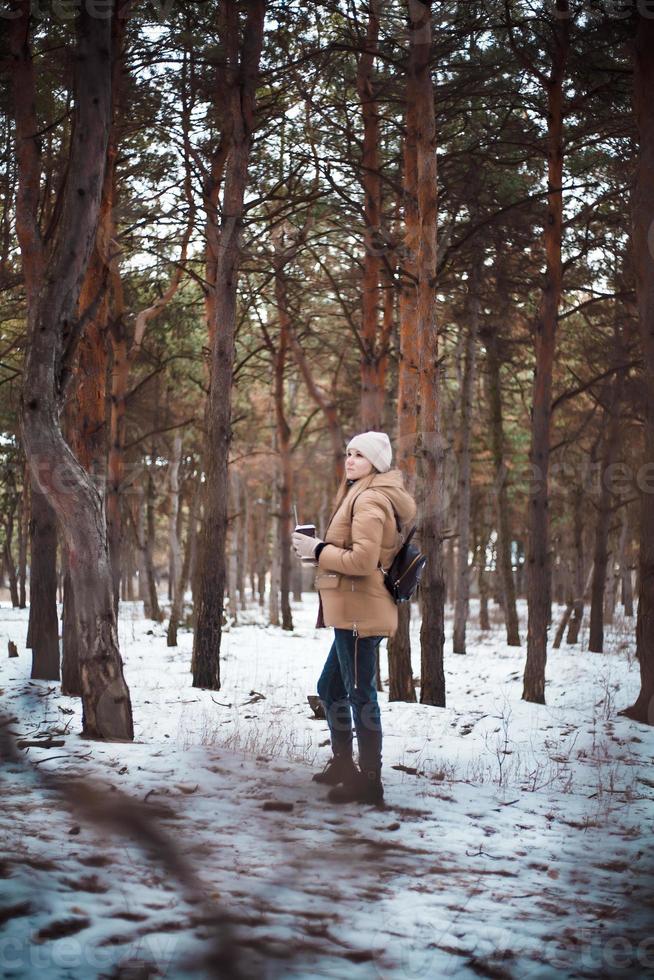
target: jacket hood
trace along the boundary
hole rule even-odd
[[[370,489],[379,489],[391,501],[400,520],[403,525],[415,518],[416,512],[416,506],[414,500],[404,487],[404,474],[398,469],[392,469],[384,473],[375,473],[355,481],[347,496],[348,500],[354,500],[360,493]]]

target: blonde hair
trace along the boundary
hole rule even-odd
[[[340,506],[351,488],[347,485],[348,481],[346,474],[344,474],[339,484],[333,501],[332,510],[332,516]],[[373,464],[371,473],[368,475],[374,475],[379,473],[380,471],[376,469]]]

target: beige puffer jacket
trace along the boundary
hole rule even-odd
[[[320,553],[315,583],[320,595],[325,626],[349,629],[359,636],[393,636],[397,628],[397,607],[383,582],[384,574],[379,567],[388,568],[401,544],[391,502],[394,506],[403,527],[415,518],[416,508],[414,500],[404,488],[403,476],[400,470],[395,469],[384,473],[374,473],[355,482],[331,518],[324,539],[327,544]]]

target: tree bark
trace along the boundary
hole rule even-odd
[[[32,665],[31,676],[35,679],[60,680],[59,628],[57,606],[57,537],[56,516],[47,499],[37,486],[33,486],[31,492],[29,608],[29,619],[26,646],[32,650]]]
[[[13,608],[18,608],[20,603],[19,596],[17,571],[12,551],[14,522],[14,512],[12,511],[6,516],[5,531],[4,554],[4,562],[8,577],[10,594]]]
[[[403,175],[402,204],[404,216],[404,249],[400,271],[398,304],[399,310],[400,354],[398,377],[396,464],[403,472],[407,489],[412,495],[416,492],[416,463],[419,396],[419,362],[416,279],[420,232],[417,195],[418,180],[416,135],[418,122],[416,104],[412,96],[411,83],[408,79],[405,103],[405,132],[403,142]],[[410,633],[410,614],[409,603],[398,606],[398,629],[387,645],[389,668],[389,700],[403,700],[411,703],[417,700],[412,668]]]
[[[505,458],[505,444],[501,390],[499,338],[494,328],[484,332],[483,338],[486,349],[486,358],[490,423],[490,433],[495,476],[494,487],[497,521],[497,547],[498,569],[501,580],[506,633],[508,646],[521,646],[516,600],[516,587],[513,573],[511,547],[512,537],[510,527],[508,489],[507,483],[508,473]]]
[[[410,632],[410,625],[411,603],[407,602],[398,605],[398,629],[395,635],[387,641],[387,647],[389,671],[389,686],[388,697],[389,701],[417,702],[411,662],[411,649],[408,640]]]
[[[183,617],[184,607],[184,596],[189,582],[191,571],[191,562],[193,551],[193,546],[196,535],[201,488],[201,484],[198,482],[190,503],[188,519],[187,538],[182,567],[173,599],[167,632],[167,647],[177,647],[177,633],[179,624]]]
[[[621,599],[625,616],[633,617],[634,613],[633,598],[632,573],[632,548],[629,507],[625,506],[623,516],[623,533],[624,543],[621,552],[620,574],[621,584]]]
[[[654,256],[651,243],[651,230],[654,225],[654,103],[652,99],[654,88],[654,20],[639,13],[634,50],[634,102],[639,144],[639,148],[632,200],[632,246],[636,276],[636,288],[640,333],[644,362],[643,381],[645,400],[644,449],[644,464],[651,473],[654,468],[654,314]],[[624,711],[627,716],[644,723],[654,725],[654,499],[650,483],[648,492],[641,490],[639,573],[639,598],[637,616],[637,656],[640,668],[641,688],[636,702]]]
[[[547,212],[544,234],[546,257],[545,283],[535,328],[535,363],[533,389],[530,457],[533,471],[528,513],[529,545],[527,576],[528,620],[527,655],[524,674],[523,699],[534,703],[545,703],[545,670],[547,654],[547,634],[550,612],[549,496],[548,481],[552,392],[552,379],[557,321],[562,289],[562,260],[561,256],[563,201],[562,187],[563,171],[563,83],[569,47],[569,0],[556,0],[556,18],[553,25],[553,42],[551,75],[544,80],[547,94],[547,177],[548,181]]]
[[[441,435],[438,372],[438,336],[435,311],[437,263],[437,202],[436,133],[433,84],[430,69],[432,29],[432,2],[409,0],[409,56],[406,101],[415,105],[414,128],[407,132],[407,140],[415,143],[418,233],[418,249],[416,257],[416,315],[418,346],[419,403],[418,462],[420,497],[419,523],[421,547],[428,560],[421,582],[422,609],[421,638],[421,703],[444,707],[446,698],[443,662],[444,632],[444,583],[442,549],[442,478],[444,453]]]
[[[225,0],[226,32],[225,41],[227,65],[230,77],[228,99],[231,132],[224,184],[222,217],[216,261],[215,278],[211,285],[215,306],[210,326],[211,344],[211,372],[207,410],[206,475],[207,493],[202,540],[201,574],[197,603],[197,621],[194,635],[193,686],[220,690],[220,653],[225,575],[225,544],[227,525],[227,471],[231,438],[231,402],[236,320],[236,293],[240,255],[240,240],[250,152],[254,128],[255,99],[259,63],[263,41],[265,0],[250,0],[239,60],[238,10],[233,0]]]
[[[169,466],[169,486],[170,502],[169,525],[169,587],[171,604],[176,599],[181,573],[181,550],[179,536],[180,492],[179,474],[182,455],[182,436],[178,430],[173,439],[173,446]]]
[[[604,628],[604,603],[608,563],[608,546],[612,505],[612,495],[607,475],[616,458],[619,446],[620,432],[619,406],[622,387],[622,375],[616,375],[612,384],[605,416],[606,434],[600,469],[600,489],[596,520],[591,595],[589,647],[590,652],[603,652]]]
[[[275,465],[275,472],[273,472],[271,485],[272,491],[270,514],[272,518],[272,553],[270,565],[270,588],[268,614],[270,625],[279,626],[279,594],[280,582],[279,509],[279,483]]]
[[[362,350],[360,362],[361,392],[361,426],[364,431],[381,429],[385,399],[385,380],[388,351],[388,340],[385,329],[379,337],[381,302],[381,283],[383,263],[382,214],[382,185],[379,156],[380,137],[379,108],[375,88],[374,65],[379,37],[380,15],[380,0],[370,0],[368,7],[368,22],[364,47],[359,54],[356,81],[363,122],[363,131],[360,179],[363,193],[364,241],[365,246],[361,288],[361,340]]]
[[[27,352],[23,381],[22,418],[23,443],[34,481],[56,513],[66,547],[80,635],[83,714],[83,733],[90,737],[133,739],[133,725],[129,692],[123,676],[113,603],[104,510],[97,489],[62,437],[59,419],[73,356],[83,326],[78,316],[78,301],[95,240],[100,206],[111,110],[111,20],[96,18],[82,5],[77,25],[76,93],[67,178],[55,244],[39,287],[28,290]],[[35,131],[24,130],[32,117],[23,111],[25,99],[33,98],[34,90],[22,93],[15,87],[17,145],[35,137]],[[13,51],[23,57],[29,30],[29,3],[21,6],[21,17],[12,23]],[[28,279],[35,234],[41,243],[36,212],[25,217],[32,227],[20,241]],[[19,180],[28,191],[39,178],[38,168],[19,167]]]
[[[454,621],[453,630],[453,653],[466,654],[466,627],[469,611],[470,575],[469,553],[470,549],[471,487],[471,445],[473,410],[473,395],[476,373],[476,349],[480,307],[480,293],[482,269],[480,256],[476,258],[469,274],[465,331],[465,362],[461,396],[462,402],[458,446],[459,487],[458,491],[457,532],[458,546],[457,555]]]
[[[19,500],[18,511],[18,573],[19,607],[25,610],[27,603],[27,559],[29,532],[30,486],[28,468],[24,467],[23,490]]]
[[[584,593],[585,589],[584,560],[583,510],[584,496],[580,486],[575,493],[573,503],[573,554],[574,558],[573,575],[573,607],[568,626],[567,644],[577,644],[584,611]]]
[[[147,467],[146,482],[145,507],[145,532],[143,544],[143,548],[149,609],[151,618],[157,622],[161,622],[163,618],[158,601],[157,579],[154,558],[154,554],[156,543],[156,490],[154,476],[154,468],[157,455],[157,449],[153,444],[151,452],[151,464]]]
[[[289,310],[286,265],[294,251],[285,247],[283,226],[278,226],[272,235],[274,247],[273,266],[276,310],[279,327],[279,337],[277,347],[274,353],[274,396],[277,436],[276,441],[280,462],[279,473],[281,478],[279,499],[280,503],[279,525],[282,629],[292,631],[293,625],[290,601],[291,573],[291,532],[293,485],[291,431],[286,417],[285,402],[285,383],[286,359],[291,329],[291,318]]]

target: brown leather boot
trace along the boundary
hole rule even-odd
[[[334,786],[353,778],[358,772],[351,756],[344,756],[336,755],[331,758],[321,773],[317,773],[313,775],[312,780],[318,783]]]
[[[359,802],[376,805],[383,805],[384,793],[379,770],[361,771],[355,769],[355,774],[341,785],[336,787],[330,791],[327,798],[330,802],[337,803]]]

